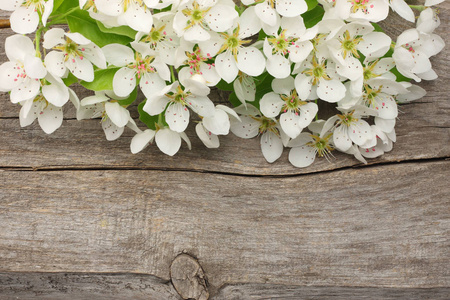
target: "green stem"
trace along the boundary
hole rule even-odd
[[[173,66],[170,66],[171,76],[172,83],[176,81],[175,75],[174,71]]]
[[[35,38],[36,57],[42,58],[41,57],[40,46],[42,30],[43,26],[36,31]]]
[[[319,118],[318,115],[318,112],[315,117],[316,122]],[[318,99],[317,100],[316,98],[315,103],[318,104]]]
[[[75,7],[62,14],[56,15],[54,19],[50,22],[47,25],[47,26],[52,25],[59,22],[64,21],[65,17],[73,13],[75,11],[80,9],[77,7]]]
[[[422,11],[428,8],[428,7],[421,5],[409,5],[409,7],[412,7],[410,8],[415,9],[419,11]]]

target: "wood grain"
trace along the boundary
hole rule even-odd
[[[49,300],[57,299],[84,300],[120,300],[124,299],[149,300],[181,300],[170,287],[170,283],[166,283],[152,276],[139,274],[102,274],[92,273],[88,274],[72,273],[0,273],[0,294],[2,300],[38,300],[42,299]],[[378,299],[389,300],[447,300],[450,293],[450,288],[433,288],[425,289],[403,288],[346,287],[320,287],[288,286],[268,284],[242,284],[240,285],[227,285],[221,288],[218,294],[210,299],[215,300],[251,300],[276,299],[295,300],[299,299],[344,300]]]
[[[284,178],[265,178],[184,172],[142,171],[0,171],[0,225],[0,272],[122,272],[151,274],[168,281],[171,262],[179,254],[185,252],[197,257],[208,278],[210,295],[214,295],[222,285],[237,283],[263,283],[287,285],[342,286],[417,288],[450,287],[448,250],[450,246],[449,189],[446,179],[450,175],[449,160],[435,162],[407,163]]]
[[[121,300],[125,299],[142,300],[181,300],[177,293],[169,283],[153,276],[136,274],[81,274],[67,273],[63,274],[59,273],[0,273],[0,299],[5,300],[33,300],[37,299],[54,300],[68,299],[73,300]]]

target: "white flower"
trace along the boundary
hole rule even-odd
[[[120,97],[126,97],[139,85],[144,95],[148,98],[162,90],[166,85],[165,80],[170,80],[170,71],[167,65],[152,51],[146,53],[142,53],[138,51],[135,54],[131,48],[118,44],[111,44],[102,48],[103,51],[109,64],[122,68],[117,71],[113,79],[113,85],[114,93]]]
[[[316,56],[314,55],[308,58],[295,69],[294,72],[300,73],[295,77],[295,87],[300,98],[300,99],[311,100],[317,99],[317,97],[325,101],[333,103],[342,99],[345,95],[346,89],[340,80],[331,78],[332,73],[328,72],[328,67],[325,58],[322,58],[318,63]]]
[[[367,158],[374,158],[382,155],[386,152],[392,151],[394,139],[396,138],[394,129],[390,133],[386,133],[380,128],[376,125],[371,126],[373,134],[372,139],[368,140],[365,144],[358,148],[361,155]]]
[[[328,40],[327,44],[331,55],[334,61],[337,63],[336,70],[339,74],[348,78],[351,80],[356,80],[363,76],[363,68],[359,58],[360,56],[358,52],[361,52],[365,57],[365,62],[372,61],[384,55],[389,50],[391,43],[391,39],[385,34],[381,32],[373,32],[373,26],[369,23],[352,22],[343,26],[335,36]]]
[[[389,2],[390,6],[392,9],[394,11],[403,18],[411,22],[415,22],[415,16],[413,11],[409,5],[403,0],[390,0]]]
[[[147,48],[153,50],[161,59],[165,63],[169,65],[174,65],[176,60],[176,53],[180,43],[179,39],[173,30],[173,13],[167,12],[165,13],[159,13],[154,16],[154,23],[151,31],[146,33],[142,32],[138,32],[136,36],[136,42],[133,43],[133,48],[138,50]],[[144,49],[140,53],[146,52]],[[146,47],[144,48],[137,48],[139,47]]]
[[[161,127],[157,127],[156,131],[151,129],[147,129],[144,131],[137,133],[133,138],[131,142],[130,148],[132,153],[135,154],[143,150],[147,146],[155,140],[158,147],[161,151],[167,155],[172,156],[176,154],[179,150],[181,146],[181,138],[187,143],[189,149],[191,149],[191,144],[189,139],[184,132],[180,133],[172,131],[168,128]]]
[[[210,37],[210,30],[217,32],[223,32],[231,28],[235,19],[238,18],[238,14],[234,8],[234,3],[231,5],[224,1],[223,2],[215,0],[203,0],[199,1],[191,0],[181,4],[178,8],[174,18],[173,25],[175,31],[179,37],[183,37],[188,41],[196,42],[207,41]]]
[[[277,117],[282,112],[280,116],[280,123],[283,130],[290,138],[295,138],[299,135],[301,131],[309,125],[316,115],[318,111],[318,106],[314,103],[304,101],[299,97],[294,85],[294,80],[291,76],[284,79],[274,79],[272,82],[272,86],[273,92],[268,93],[263,96],[260,102],[261,111],[266,117],[273,118]]]
[[[2,0],[0,3],[0,10],[14,11],[13,12],[10,17],[11,29],[16,32],[22,34],[28,34],[33,32],[36,30],[40,20],[41,15],[41,20],[44,26],[46,25],[48,17],[49,17],[53,9],[53,0]]]
[[[242,104],[246,105],[246,102],[251,102],[255,101],[256,93],[256,85],[255,81],[253,77],[241,72],[240,73],[239,71],[238,76],[234,82],[233,83],[234,92],[235,92],[237,97],[242,103]]]
[[[354,0],[350,1],[346,0],[336,0],[336,4],[335,8],[337,13],[342,19],[347,20],[356,20],[360,19],[365,20],[372,22],[378,22],[384,20],[387,16],[389,12],[389,3],[385,0]]]
[[[260,142],[263,155],[266,160],[271,163],[277,160],[281,155],[283,151],[283,145],[286,145],[289,138],[283,131],[274,119],[262,116],[260,112],[253,105],[247,104],[246,106],[242,105],[234,109],[240,116],[240,121],[231,118],[231,130],[236,136],[247,139],[255,137],[260,134],[261,136]]]
[[[208,117],[204,117],[201,122],[196,125],[196,132],[198,136],[205,146],[209,148],[218,148],[220,144],[219,142],[218,135],[226,135],[229,133],[230,125],[229,115],[233,117],[238,121],[240,121],[240,119],[236,112],[230,108],[222,105],[217,105],[215,109],[214,114]]]
[[[47,49],[54,49],[60,51],[52,51],[47,54],[44,61],[49,72],[58,77],[67,77],[67,68],[75,77],[88,82],[94,81],[94,71],[93,64],[102,69],[106,68],[106,61],[102,50],[88,39],[78,33],[65,33],[63,29],[59,28],[53,28],[45,33],[43,46]]]
[[[255,8],[255,12],[261,21],[271,26],[275,25],[277,21],[278,14],[285,17],[294,17],[299,15],[307,11],[308,7],[306,1],[302,0],[298,0],[294,1],[290,0],[242,0],[243,5],[250,5],[256,3]]]
[[[46,76],[47,72],[42,63],[41,59],[35,56],[36,52],[33,43],[28,37],[20,35],[14,35],[7,38],[5,42],[5,51],[7,56],[10,61],[5,63],[0,66],[0,90],[7,91],[11,91],[10,98],[13,103],[17,103],[37,96],[41,87],[41,81],[39,80]]]
[[[199,115],[205,117],[213,115],[215,110],[214,105],[211,100],[206,95],[210,93],[208,88],[206,92],[202,92],[201,88],[196,84],[195,80],[187,79],[185,83],[185,90],[176,82],[167,87],[160,92],[148,98],[146,103],[143,108],[144,111],[151,115],[160,115],[165,109],[165,119],[170,129],[176,132],[184,132],[189,123],[190,113],[188,108],[190,108]]]
[[[107,15],[117,17],[117,21],[119,25],[127,25],[137,31],[150,32],[153,24],[153,17],[150,9],[155,8],[159,9],[170,4],[169,2],[163,3],[162,7],[159,1],[151,0],[95,0],[95,4],[99,12]]]
[[[444,41],[437,34],[424,34],[415,29],[408,29],[398,36],[394,51],[392,57],[395,61],[397,69],[401,74],[418,82],[422,79],[431,80],[438,78],[432,67],[429,57],[433,56],[440,52],[445,45]]]
[[[76,97],[75,93],[71,90],[67,88],[59,78],[55,78],[48,74],[45,79],[49,84],[43,86],[41,92],[36,96],[21,103],[22,107],[19,115],[20,121],[20,125],[23,127],[27,126],[33,123],[37,117],[39,124],[45,133],[50,134],[52,133],[62,125],[63,117],[62,106],[70,99],[74,102]]]
[[[195,46],[195,49],[193,43],[185,43],[184,47],[180,47],[179,52],[179,61],[178,65],[182,67],[178,73],[178,77],[181,82],[195,75],[199,75],[203,77],[207,86],[216,86],[221,79],[216,70],[215,64],[213,63],[211,55],[208,53],[205,54],[199,46]]]
[[[216,44],[220,47],[218,52],[216,51],[212,53],[220,53],[215,59],[216,70],[222,79],[229,83],[230,83],[235,79],[238,74],[239,70],[251,76],[258,76],[264,71],[266,62],[264,57],[260,50],[252,46],[246,47],[242,46],[251,42],[249,41],[242,40],[247,37],[240,34],[240,28],[239,26],[232,31],[234,32],[222,33],[220,35],[221,42]]]
[[[332,133],[322,130],[325,122],[322,120],[311,123],[309,129],[313,132],[311,133],[302,132],[299,136],[288,143],[288,147],[292,147],[289,153],[289,160],[295,167],[306,167],[312,164],[317,156],[324,157],[328,160],[331,152],[334,148],[332,144]]]
[[[357,106],[352,110],[343,110],[344,113],[332,117],[327,120],[324,126],[324,130],[329,130],[330,128],[333,133],[333,143],[338,150],[345,152],[349,150],[353,143],[360,146],[362,145],[372,138],[372,133],[370,125],[364,120],[362,120],[362,117],[368,115],[376,116],[378,112],[365,107]]]
[[[316,36],[317,30],[317,26],[312,30],[307,31],[303,23],[302,16],[291,18],[282,18],[282,31],[279,35],[277,34],[273,37],[267,37],[264,42],[264,53],[267,58],[266,68],[269,73],[276,78],[285,78],[291,74],[291,62],[299,63],[306,59],[313,49],[313,45],[310,40]]]
[[[90,118],[96,118],[101,117],[101,123],[107,140],[111,141],[115,140],[121,136],[124,130],[125,126],[129,124],[129,123],[134,124],[134,122],[130,115],[129,111],[118,103],[117,100],[121,100],[120,97],[116,97],[113,93],[109,92],[108,93],[102,92],[96,92],[94,96],[87,97],[81,100],[81,105],[77,113],[77,118],[78,120]]]

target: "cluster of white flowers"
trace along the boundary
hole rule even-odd
[[[245,139],[260,136],[262,154],[270,164],[280,157],[285,147],[290,148],[289,160],[294,166],[305,167],[314,162],[316,156],[328,158],[333,149],[350,154],[362,162],[391,150],[396,138],[394,127],[398,113],[397,104],[421,98],[426,92],[409,81],[434,80],[436,76],[429,59],[444,48],[444,41],[434,32],[440,23],[435,5],[444,0],[426,0],[423,6],[411,6],[400,0],[245,0],[237,3],[227,0],[1,0],[0,9],[11,11],[11,29],[17,33],[5,39],[5,50],[9,61],[0,65],[0,92],[10,92],[10,100],[21,105],[20,126],[29,126],[37,118],[42,129],[49,134],[59,128],[63,121],[63,106],[70,100],[77,110],[77,119],[101,118],[101,125],[108,140],[118,139],[127,127],[137,133],[131,141],[131,153],[138,153],[154,141],[160,150],[168,155],[177,154],[183,139],[191,149],[191,143],[185,132],[192,120],[196,124],[194,131],[207,148],[219,148],[219,136],[231,133]],[[416,25],[398,36],[395,42],[375,24],[388,16],[389,8]],[[208,97],[212,87],[233,91],[229,97],[234,108],[215,103]],[[80,100],[70,86],[78,83],[92,91],[92,95]],[[319,112],[320,102],[329,103],[338,111],[331,116]],[[128,110],[138,104],[139,118],[147,127],[138,126]],[[35,32],[34,42],[25,35]],[[146,98],[139,102],[139,89]],[[70,30],[62,29],[61,24],[67,24]],[[417,21],[413,9],[418,11]]]

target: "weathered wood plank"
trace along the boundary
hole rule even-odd
[[[154,276],[134,274],[103,274],[43,273],[0,273],[0,299],[5,300],[22,299],[20,300],[37,299],[53,300],[60,299],[83,300],[115,300],[129,299],[144,300],[181,300],[177,293],[170,284]]]
[[[221,138],[222,144],[219,149],[206,149],[190,128],[188,132],[194,147],[190,152],[185,145],[175,157],[169,157],[161,153],[154,145],[135,156],[130,153],[129,145],[134,132],[126,131],[120,139],[112,142],[106,141],[98,120],[87,120],[83,122],[72,120],[65,121],[60,129],[51,135],[46,135],[37,124],[21,129],[17,119],[0,119],[0,167],[64,168],[140,168],[163,169],[179,169],[261,175],[279,175],[309,173],[340,168],[360,164],[357,160],[350,156],[336,153],[336,158],[329,163],[324,159],[318,159],[311,167],[304,169],[293,168],[287,160],[288,148],[276,164],[269,164],[264,160],[259,145],[259,139],[243,140],[231,135]],[[380,158],[368,161],[376,163],[431,158],[449,157],[450,125],[448,115],[450,111],[450,101],[444,100],[431,103],[419,103],[404,106],[397,130],[398,140],[393,151]]]
[[[379,288],[332,287],[309,287],[287,286],[280,286],[264,284],[246,284],[248,285],[226,286],[220,292],[213,300],[237,300],[246,299],[250,300],[275,299],[291,300],[304,299],[314,299],[325,300],[329,299],[336,300],[351,300],[372,299],[395,300],[422,300],[426,299],[441,300],[449,300],[450,288],[418,289]]]
[[[56,299],[89,300],[93,299],[104,300],[140,299],[163,300],[180,299],[170,287],[170,283],[166,283],[152,276],[137,274],[107,274],[85,273],[0,273],[0,294],[2,300],[11,300],[15,299],[28,300],[42,299],[49,300]],[[440,300],[447,300],[450,293],[450,288],[434,288],[424,289],[402,288],[339,287],[317,287],[291,286],[264,284],[244,284],[242,285],[228,285],[221,288],[218,294],[210,299],[218,300],[299,299],[335,299],[339,300],[382,299],[387,300],[394,299],[421,300],[425,299]]]
[[[168,281],[171,262],[179,254],[185,251],[198,259],[206,274],[212,296],[224,283],[264,283],[289,285],[343,286],[417,288],[450,287],[450,259],[448,255],[450,226],[448,177],[450,173],[450,161],[439,161],[380,166],[285,178],[265,178],[184,172],[138,171],[0,171],[0,272],[126,272],[150,274]]]

